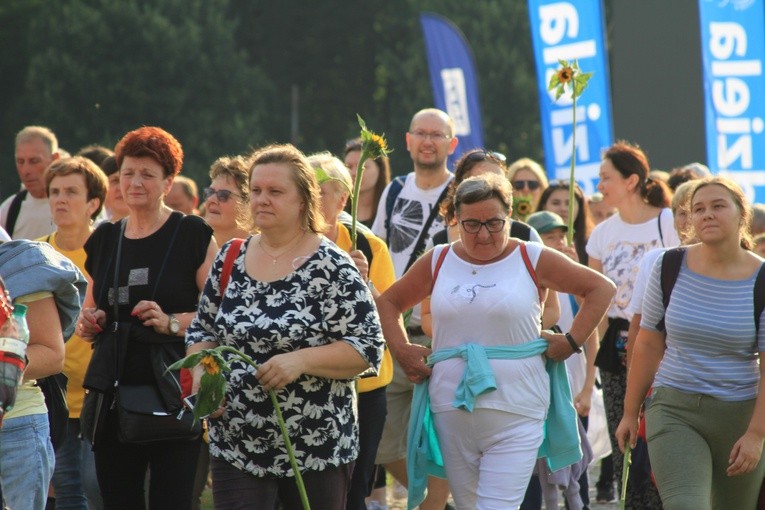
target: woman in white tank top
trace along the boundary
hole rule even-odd
[[[406,274],[383,294],[377,303],[388,344],[412,382],[421,383],[429,377],[430,406],[444,461],[445,471],[457,508],[517,508],[522,500],[539,449],[545,439],[542,431],[555,385],[546,370],[544,357],[560,362],[569,357],[590,334],[605,313],[615,288],[606,278],[560,254],[535,243],[526,244],[508,236],[508,219],[512,210],[512,193],[509,183],[502,176],[486,175],[465,180],[458,188],[454,199],[462,240],[436,247],[418,260]],[[548,288],[581,296],[584,301],[570,331],[563,335],[540,331],[541,303]],[[401,313],[432,293],[433,350],[409,344],[400,318]],[[429,364],[435,364],[431,372],[423,357],[430,355]],[[416,503],[410,490],[410,508]],[[417,472],[413,467],[409,472],[410,480]],[[572,426],[576,425],[572,407]]]

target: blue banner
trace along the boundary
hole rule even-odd
[[[576,179],[588,195],[596,191],[602,151],[613,143],[609,77],[604,40],[604,22],[601,0],[573,0],[565,1],[543,0],[528,0],[532,38],[536,63],[542,134],[546,170],[550,178],[569,180],[572,152],[573,117],[571,96],[567,93],[555,101],[555,91],[547,91],[550,78],[559,68],[559,60],[577,61],[582,72],[594,72],[587,88],[577,99],[576,126]]]
[[[456,125],[456,135],[459,139],[459,143],[454,153],[449,159],[449,165],[451,169],[462,152],[477,148],[483,148],[483,134],[479,100],[479,94],[473,56],[468,43],[459,29],[448,19],[432,13],[421,13],[420,20],[423,29],[427,58],[434,98],[434,106],[448,113]]]
[[[765,11],[762,0],[699,0],[705,103],[705,118],[708,166],[712,172],[728,175],[741,185],[750,201],[765,203],[765,198],[765,104],[765,81],[763,77],[763,59],[765,55]]]

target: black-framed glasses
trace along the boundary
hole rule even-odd
[[[521,191],[526,188],[531,191],[534,191],[540,188],[540,182],[536,180],[513,180],[511,184],[516,191]]]
[[[494,151],[490,151],[483,149],[474,150],[467,154],[466,161],[473,162],[477,162],[489,160],[494,160],[499,163],[506,163],[506,157],[504,154]]]
[[[489,233],[496,233],[502,231],[507,220],[494,218],[483,222],[474,219],[462,220],[460,223],[466,232],[472,234],[476,234],[480,232],[481,227],[485,227]]]
[[[222,190],[217,190],[211,187],[206,187],[203,191],[203,196],[206,201],[213,196],[216,196],[217,200],[222,203],[226,202],[233,196],[238,198],[242,198],[242,196],[238,194],[228,190],[220,189]]]

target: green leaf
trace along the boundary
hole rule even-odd
[[[197,397],[197,404],[194,410],[194,415],[198,418],[209,415],[220,407],[225,396],[226,386],[226,380],[222,372],[215,375],[204,373],[200,380],[200,385]]]
[[[182,359],[177,361],[168,367],[166,371],[177,370],[184,368],[190,369],[196,366],[199,362],[199,361],[203,356],[205,351],[201,351],[190,355]]]
[[[548,87],[548,91],[551,90],[560,84],[558,73],[556,72],[551,76],[550,81]]]
[[[564,92],[564,87],[562,84],[557,90],[555,99],[558,100]]]

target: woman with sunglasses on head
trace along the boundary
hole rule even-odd
[[[588,258],[586,251],[586,244],[593,227],[590,217],[588,204],[580,187],[575,182],[574,187],[575,202],[573,207],[574,217],[573,225],[574,229],[573,240],[579,262],[587,266]],[[541,193],[537,211],[550,211],[559,215],[568,226],[569,197],[570,187],[568,182],[562,181],[554,181]]]
[[[432,293],[433,331],[433,350],[421,364],[413,382],[422,383],[430,376],[427,391],[451,492],[458,508],[517,508],[522,500],[543,440],[543,427],[551,401],[551,387],[564,391],[557,383],[568,385],[565,375],[556,370],[552,380],[545,367],[545,358],[561,362],[575,352],[600,321],[613,294],[613,285],[603,276],[542,245],[509,237],[509,218],[512,211],[511,184],[502,176],[490,174],[464,180],[455,191],[454,206],[461,238],[450,245],[440,245],[425,254],[377,300],[387,344],[400,347],[407,342],[400,314]],[[583,306],[566,335],[541,331],[542,295],[547,288],[583,296]],[[561,428],[547,437],[568,438],[574,442],[571,452],[579,450],[576,418],[569,402],[569,412]],[[474,381],[488,382],[485,387],[472,387]],[[412,505],[418,497],[410,491]]]
[[[530,206],[528,213],[522,215],[526,217],[537,209],[542,192],[548,187],[548,180],[545,172],[539,163],[529,158],[521,158],[512,163],[507,170],[507,176],[513,187],[513,194],[515,203],[517,208],[522,205],[521,201],[528,201]],[[522,212],[517,209],[516,213]]]
[[[217,245],[221,246],[233,238],[246,238],[250,233],[250,226],[251,220],[248,204],[249,199],[248,172],[246,160],[240,156],[234,157],[221,157],[212,164],[210,171],[211,185],[203,190],[204,206],[205,211],[204,218],[213,229]]]
[[[617,285],[617,292],[608,312],[608,322],[600,327],[602,337],[596,363],[600,370],[607,419],[613,455],[614,472],[617,479],[617,493],[621,493],[621,477],[623,456],[619,451],[614,433],[623,413],[623,404],[626,387],[626,348],[631,315],[628,310],[641,260],[646,253],[654,248],[679,246],[680,240],[674,228],[672,212],[669,208],[671,193],[665,184],[648,178],[650,167],[646,155],[638,146],[620,141],[610,147],[605,153],[600,168],[598,190],[603,194],[603,204],[617,208],[617,213],[595,227],[587,244],[590,267],[604,274]],[[627,489],[627,504],[639,508],[660,508],[661,503],[657,491],[647,477],[639,483],[629,483]]]

